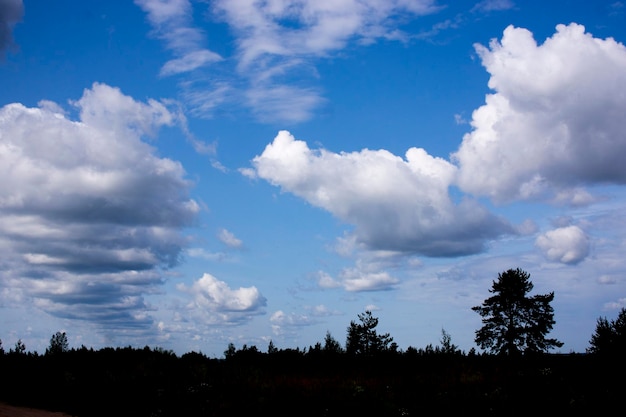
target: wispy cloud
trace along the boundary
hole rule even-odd
[[[500,11],[507,10],[511,9],[515,7],[515,3],[511,0],[482,0],[475,5],[472,9],[473,12],[483,12]]]
[[[243,247],[243,241],[239,239],[231,232],[225,229],[221,229],[218,234],[218,239],[228,247],[238,249]]]
[[[234,37],[235,49],[231,57],[224,57],[204,47],[207,34],[192,22],[192,4],[187,0],[135,0],[146,13],[156,35],[176,57],[164,64],[160,72],[162,76],[182,74],[211,65],[222,64],[219,77],[205,73],[182,83],[183,93],[196,116],[211,117],[216,106],[232,102],[248,107],[259,120],[270,122],[277,121],[295,123],[309,119],[325,101],[321,92],[315,85],[315,65],[318,59],[325,58],[353,43],[368,45],[381,39],[392,40],[405,40],[409,37],[400,30],[403,19],[432,13],[439,9],[433,0],[404,1],[400,0],[347,0],[324,2],[298,0],[260,2],[249,0],[218,0],[212,3],[210,12],[214,18],[228,25]]]
[[[204,47],[205,33],[193,25],[193,11],[191,3],[187,0],[135,0],[136,4],[146,12],[150,23],[154,29],[154,35],[165,42],[166,47],[177,57],[163,64],[160,72],[160,76],[167,76],[189,72],[223,59],[220,55]]]

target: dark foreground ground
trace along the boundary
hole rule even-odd
[[[553,413],[597,415],[623,407],[626,390],[624,360],[579,354],[553,355],[515,359],[478,355],[425,355],[393,354],[372,358],[355,358],[344,354],[312,355],[297,351],[283,351],[273,354],[250,353],[217,360],[194,352],[178,357],[170,352],[148,349],[107,349],[98,351],[82,349],[55,355],[5,355],[0,358],[0,400],[6,404],[61,412],[80,417],[120,416],[147,417],[170,416],[229,416],[261,414],[275,416],[415,416],[436,413],[446,415],[451,413],[521,416]],[[8,414],[0,407],[0,415],[34,417],[38,414]]]
[[[54,412],[46,410],[37,409],[26,407],[20,407],[14,406],[4,403],[0,403],[0,417],[70,417],[70,415],[65,413],[58,412]]]

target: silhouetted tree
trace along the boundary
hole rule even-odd
[[[335,354],[344,352],[339,342],[335,339],[334,339],[329,331],[327,331],[324,341],[323,352],[328,353]]]
[[[374,317],[370,310],[358,315],[360,324],[352,320],[347,330],[346,352],[352,354],[373,355],[388,350],[389,345],[394,339],[387,333],[379,335],[375,329],[378,324],[378,318]]]
[[[444,354],[460,354],[462,353],[458,346],[452,343],[451,335],[442,328],[442,332],[441,345],[440,352]]]
[[[14,353],[19,354],[21,355],[26,353],[26,349],[25,345],[21,339],[19,339],[15,344],[14,349],[10,350],[10,353]]]
[[[224,351],[224,355],[226,359],[234,357],[237,351],[237,350],[235,346],[232,342],[230,342],[227,347],[228,348]]]
[[[626,308],[622,308],[616,319],[610,321],[605,317],[598,318],[595,332],[592,336],[590,342],[590,346],[586,351],[590,353],[609,354],[626,354]]]
[[[51,337],[49,346],[46,350],[46,353],[51,355],[63,353],[69,351],[69,345],[66,333],[64,332],[57,332]]]
[[[492,353],[513,355],[521,352],[528,353],[545,352],[554,347],[561,347],[563,343],[555,339],[546,338],[547,333],[551,331],[555,322],[553,309],[550,304],[554,298],[554,292],[544,295],[526,296],[534,287],[527,272],[518,268],[508,270],[498,275],[498,280],[493,282],[493,287],[489,291],[493,296],[485,300],[481,306],[472,307],[482,318],[483,327],[476,332],[475,342],[483,349],[487,349]]]
[[[275,346],[273,342],[274,341],[270,339],[268,346],[267,353],[269,354],[273,354],[277,352],[278,352],[278,350]]]
[[[4,351],[3,344],[2,346],[2,341],[0,338],[0,355],[4,355],[5,352]]]

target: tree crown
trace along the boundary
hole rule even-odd
[[[509,270],[498,274],[498,278],[489,291],[493,295],[485,300],[481,306],[472,307],[482,318],[483,327],[476,332],[475,342],[483,349],[487,349],[492,353],[505,354],[532,353],[545,352],[554,347],[561,347],[563,343],[555,339],[546,338],[547,333],[551,331],[555,322],[553,309],[550,304],[554,298],[554,293],[528,297],[527,294],[533,289],[533,285],[527,272],[518,268]]]

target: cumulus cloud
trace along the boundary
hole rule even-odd
[[[589,253],[590,245],[589,239],[585,232],[577,226],[571,225],[572,226],[563,227],[552,230],[540,235],[536,240],[536,245],[543,253],[546,258],[551,261],[567,264],[577,264],[586,258]]]
[[[13,45],[13,37],[12,32],[14,25],[20,21],[24,14],[24,6],[22,0],[0,0],[0,58],[5,51]]]
[[[465,136],[459,149],[452,157],[459,166],[458,185],[466,192],[490,197],[497,201],[544,198],[563,202],[568,198],[572,204],[583,204],[591,200],[579,187],[596,183],[613,183],[622,184],[626,182],[626,166],[621,162],[626,152],[626,119],[622,116],[626,111],[626,47],[612,39],[599,39],[586,32],[584,27],[575,23],[568,25],[558,25],[554,35],[539,46],[528,30],[511,26],[506,28],[501,41],[493,40],[488,47],[476,45],[477,52],[490,75],[489,86],[495,93],[487,95],[485,104],[474,112],[471,123],[474,130]]]
[[[206,273],[189,288],[183,284],[178,285],[178,289],[193,296],[193,300],[188,306],[192,313],[203,317],[205,323],[211,324],[222,323],[239,323],[247,320],[254,315],[265,313],[263,309],[266,305],[266,300],[255,286],[231,289],[226,282],[219,280],[210,274]]]
[[[410,148],[403,159],[384,150],[365,150],[349,153],[334,153],[323,149],[315,151],[310,149],[304,141],[296,140],[288,131],[281,131],[262,153],[252,161],[257,176],[326,210],[342,220],[355,226],[354,234],[358,243],[371,250],[386,250],[434,256],[455,256],[477,253],[483,250],[487,241],[506,233],[513,233],[513,228],[503,220],[494,216],[474,201],[465,199],[457,204],[450,199],[448,189],[456,173],[456,168],[445,160],[431,156],[422,149]]]
[[[143,300],[143,294],[154,292],[163,280],[157,269],[176,265],[185,242],[181,230],[192,223],[199,209],[197,203],[188,197],[190,184],[180,163],[156,156],[153,148],[141,139],[147,134],[155,135],[158,127],[175,123],[175,117],[164,104],[153,100],[142,103],[122,94],[119,89],[95,83],[74,105],[79,111],[79,120],[72,120],[56,105],[44,101],[41,108],[29,108],[17,103],[0,107],[0,202],[0,263],[4,266],[2,286],[11,288],[22,297],[32,297],[39,307],[53,315],[94,321],[104,327],[147,327],[152,319],[144,313],[150,309]]]

